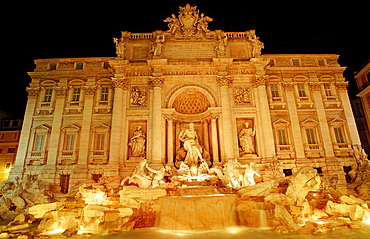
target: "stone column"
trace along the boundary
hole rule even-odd
[[[167,165],[172,166],[173,166],[174,149],[174,145],[173,128],[173,117],[171,116],[166,116],[167,124]]]
[[[56,86],[54,89],[56,96],[54,111],[53,118],[52,127],[49,141],[47,161],[46,166],[42,175],[45,179],[47,173],[50,180],[54,177],[54,183],[56,179],[55,175],[59,145],[60,141],[60,137],[62,122],[62,118],[64,111],[66,95],[67,91],[67,87],[60,87]]]
[[[337,88],[339,93],[339,98],[342,103],[342,107],[343,107],[349,131],[349,135],[352,145],[361,145],[361,143],[357,129],[357,128],[352,110],[349,99],[347,90],[348,82],[339,82],[335,84]]]
[[[287,108],[289,112],[289,114],[292,132],[292,139],[294,146],[296,157],[299,161],[301,158],[301,160],[305,158],[304,148],[303,144],[301,128],[297,111],[297,106],[294,93],[294,84],[292,83],[285,83],[283,85],[285,89],[286,96]]]
[[[164,83],[163,77],[152,77],[148,80],[149,86],[153,88],[153,105],[151,106],[152,112],[152,127],[151,132],[152,130],[151,145],[152,145],[151,150],[151,156],[150,161],[154,164],[161,164],[162,160],[161,161],[162,151],[161,153],[162,145],[161,146],[162,139],[162,111],[161,113],[162,107],[161,105],[162,101],[162,87]]]
[[[213,163],[217,165],[218,164],[220,164],[218,142],[217,121],[218,117],[218,115],[212,115],[210,116],[211,124],[211,135],[212,143],[211,141],[212,147]]]
[[[203,120],[203,141],[202,143],[207,151],[209,152],[210,148],[209,150],[209,133],[208,124],[208,120]]]
[[[179,138],[178,140],[177,135],[179,135],[180,131],[180,121],[176,120],[175,123],[175,154],[177,154],[178,150],[179,152],[180,146],[181,144]]]
[[[78,164],[85,165],[89,164],[88,163],[89,151],[89,145],[91,126],[93,107],[93,103],[96,90],[96,86],[86,86],[83,88],[84,100],[84,106],[82,116],[82,125],[80,135],[80,141],[79,149]]]
[[[258,139],[264,141],[264,150],[266,158],[272,158],[276,155],[274,139],[270,111],[269,107],[268,98],[266,91],[266,75],[257,75],[253,86],[257,88],[258,108],[257,113],[258,117],[261,121],[259,125],[261,125],[263,129],[255,129],[257,130],[261,130],[263,134],[263,139]]]
[[[121,146],[122,132],[122,122],[126,122],[124,107],[126,104],[126,99],[124,99],[124,90],[127,91],[128,83],[125,78],[112,78],[113,85],[114,89],[114,97],[112,114],[111,133],[110,141],[109,158],[108,166],[105,169],[104,176],[119,176],[119,167],[121,159],[120,158],[120,150],[122,150]]]
[[[313,98],[316,109],[316,111],[321,132],[323,147],[324,148],[326,157],[334,157],[333,145],[329,128],[327,118],[323,101],[321,91],[321,85],[318,83],[312,83],[310,84],[312,91],[312,98]]]
[[[234,141],[235,135],[233,134],[234,130],[233,129],[232,115],[229,98],[230,100],[228,88],[232,85],[232,79],[225,77],[219,77],[218,79],[218,83],[220,88],[221,102],[221,106],[222,124],[224,136],[223,139],[223,144],[225,155],[225,161],[227,161],[235,158],[235,154],[234,147],[235,143]]]
[[[17,177],[23,178],[25,167],[27,151],[31,135],[31,130],[33,123],[33,117],[35,110],[37,102],[37,98],[40,88],[38,87],[29,87],[27,89],[28,95],[28,99],[25,113],[22,128],[15,162],[13,167],[9,175],[9,179]]]

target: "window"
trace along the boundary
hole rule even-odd
[[[4,120],[3,123],[3,127],[10,127],[10,120]]]
[[[317,144],[316,136],[315,135],[314,128],[306,128],[307,143],[310,144]]]
[[[5,133],[1,133],[0,136],[1,141],[2,140],[5,139]]]
[[[293,66],[300,66],[300,62],[299,59],[292,59]]]
[[[53,89],[51,88],[46,88],[44,94],[44,98],[43,102],[51,102]]]
[[[271,93],[272,97],[279,97],[279,93],[278,84],[270,84]]]
[[[283,169],[283,172],[285,176],[291,176],[292,174],[292,169]]]
[[[5,166],[5,172],[9,172],[11,168],[12,164],[9,162],[7,162]]]
[[[267,65],[271,66],[275,66],[275,62],[274,59],[270,59],[269,62],[269,64]]]
[[[101,90],[100,101],[108,101],[109,89],[109,87],[103,86],[105,87],[101,87]]]
[[[102,174],[92,174],[92,178],[97,184],[99,180],[102,176]]]
[[[75,142],[76,134],[72,133],[73,134],[66,134],[65,141],[65,150],[69,150],[70,151],[74,150],[75,146]]]
[[[70,175],[60,175],[60,183],[61,193],[66,194],[68,193],[69,187]]]
[[[321,66],[326,66],[325,60],[323,59],[318,59],[318,65]]]
[[[37,134],[36,137],[33,149],[33,151],[44,151],[45,135],[46,134]]]
[[[326,97],[327,96],[332,96],[331,86],[330,83],[324,83],[324,88]]]
[[[338,143],[345,143],[345,140],[342,128],[340,127],[335,127],[334,130],[336,141]]]
[[[8,148],[7,153],[15,153],[15,148]]]
[[[84,64],[82,63],[76,63],[75,65],[75,69],[83,69]]]
[[[19,125],[19,121],[17,120],[12,120],[11,125],[11,127],[17,127]]]
[[[108,69],[110,67],[109,62],[104,62],[103,64],[103,68],[106,69]]]
[[[303,83],[299,83],[297,84],[298,92],[299,97],[307,97],[306,90],[305,92],[305,87]]]
[[[321,167],[318,167],[313,169],[317,169],[316,170],[318,174],[322,174],[323,172]]]
[[[287,137],[286,132],[286,130],[285,129],[279,129],[275,132],[277,132],[277,137],[279,146],[280,145],[288,145]]]
[[[17,133],[13,133],[13,139],[17,139],[18,133],[16,132]]]
[[[98,133],[96,134],[95,143],[95,148],[93,149],[98,150],[104,150],[104,148],[105,134]]]
[[[2,153],[2,149],[0,147],[0,155]]]
[[[56,70],[57,66],[56,64],[49,64],[49,70]]]
[[[80,87],[77,87],[73,88],[72,98],[72,102],[78,102],[80,99],[81,88]]]

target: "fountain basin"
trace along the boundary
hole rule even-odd
[[[156,227],[167,230],[217,230],[236,225],[235,214],[235,203],[237,196],[230,194],[217,194],[213,195],[202,195],[180,196],[165,197],[159,198],[156,219]]]

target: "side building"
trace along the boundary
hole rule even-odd
[[[8,176],[15,162],[18,145],[21,132],[22,124],[22,120],[2,112],[0,112],[0,183],[8,179]]]

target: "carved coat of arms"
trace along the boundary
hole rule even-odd
[[[196,6],[193,7],[188,4],[184,7],[179,7],[180,11],[178,17],[178,19],[173,13],[172,16],[165,19],[164,22],[168,22],[169,32],[173,34],[178,33],[182,34],[184,36],[190,36],[194,35],[199,32],[205,33],[209,31],[208,28],[208,22],[212,21],[213,19],[203,14],[199,15],[199,11],[195,9],[198,7]]]

